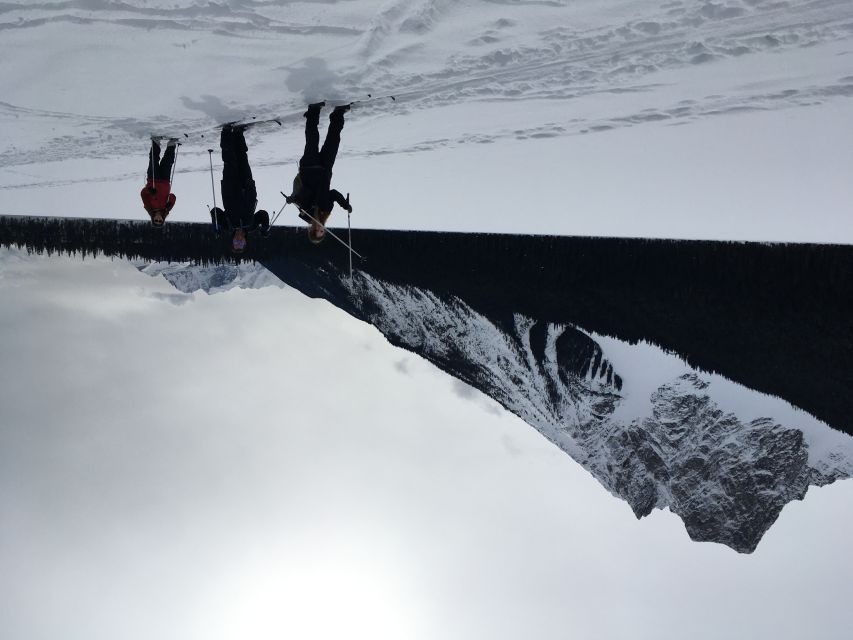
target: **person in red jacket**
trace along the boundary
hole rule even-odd
[[[172,138],[168,140],[166,151],[161,161],[160,155],[161,151],[158,141],[152,137],[147,176],[147,182],[140,195],[145,209],[149,215],[153,226],[159,228],[163,227],[166,218],[176,202],[176,196],[171,193],[171,173],[175,158],[177,139]]]

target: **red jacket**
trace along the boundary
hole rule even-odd
[[[176,201],[176,196],[170,193],[170,182],[167,180],[162,180],[156,179],[153,184],[150,179],[142,190],[140,195],[145,209],[149,212],[156,210],[163,210],[170,211],[173,207]],[[151,192],[152,186],[155,190],[154,193]]]

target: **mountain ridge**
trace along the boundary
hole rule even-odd
[[[663,381],[648,399],[648,416],[626,420],[613,416],[631,390],[631,378],[624,379],[595,338],[573,326],[548,324],[520,315],[495,321],[477,312],[460,299],[442,297],[428,291],[386,283],[364,274],[338,280],[329,273],[319,277],[326,298],[358,319],[375,325],[392,344],[423,357],[444,371],[483,392],[529,424],[591,473],[611,494],[627,502],[637,519],[647,516],[655,509],[668,509],[681,518],[691,540],[719,542],[741,553],[752,553],[788,502],[804,498],[810,486],[821,486],[853,475],[853,438],[838,434],[825,425],[793,426],[769,416],[746,420],[722,409],[714,399],[710,374],[703,374],[684,364],[682,374]],[[211,293],[221,292],[222,270],[232,277],[228,288],[264,283],[262,264],[249,268],[225,265],[212,269],[187,266],[161,273],[168,278],[182,269],[195,276],[178,282],[194,281],[198,287]],[[820,438],[831,441],[818,456],[810,443]],[[141,270],[153,276],[161,271],[150,268]]]

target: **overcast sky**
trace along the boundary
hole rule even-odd
[[[721,545],[692,543],[678,518],[659,511],[638,523],[625,503],[611,496],[572,460],[495,403],[406,352],[393,348],[371,327],[353,320],[324,301],[309,300],[290,289],[234,290],[213,296],[181,294],[121,261],[29,258],[3,250],[0,319],[0,620],[4,638],[318,638],[563,638],[571,636],[613,638],[757,638],[845,637],[851,623],[848,542],[853,531],[853,482],[810,490],[805,502],[789,504],[752,556],[740,555]]]

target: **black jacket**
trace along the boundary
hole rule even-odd
[[[230,226],[234,228],[248,228],[252,226],[257,200],[256,188],[253,180],[249,180],[242,184],[235,180],[226,179],[221,180],[221,190],[224,208],[230,222]]]
[[[313,215],[312,208],[316,205],[321,212],[331,212],[335,202],[344,209],[349,208],[346,200],[342,194],[336,190],[330,188],[332,174],[331,170],[321,166],[302,166],[293,184],[293,192],[290,199],[300,207]]]
[[[238,224],[233,224],[230,216],[230,212],[226,214],[222,209],[216,207],[210,211],[211,219],[211,223],[215,229],[218,223],[219,233],[227,232],[231,233],[238,228],[243,228],[250,232],[258,230],[265,232],[269,227],[269,216],[268,212],[264,210],[260,210],[251,214],[248,225]]]

